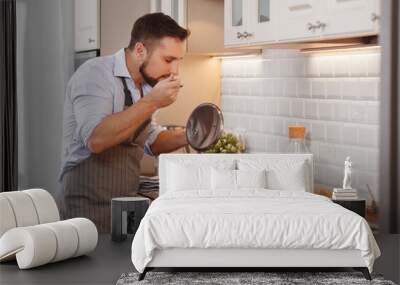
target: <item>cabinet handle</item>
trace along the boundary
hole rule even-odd
[[[374,22],[378,21],[380,18],[378,14],[374,13],[372,13],[371,16],[371,21]]]
[[[319,28],[323,30],[326,28],[327,24],[319,21],[317,21],[316,24],[316,28]]]
[[[246,39],[247,38],[253,36],[253,34],[252,33],[248,33],[246,30],[243,35]]]
[[[243,35],[245,34],[243,34],[239,32],[237,32],[237,38],[239,39],[245,36]]]
[[[307,24],[308,28],[309,31],[313,31],[314,32],[317,27],[311,23],[310,22]]]
[[[95,42],[95,39],[89,38],[88,41],[88,43],[92,43]]]

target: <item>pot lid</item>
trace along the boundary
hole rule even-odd
[[[220,136],[223,129],[223,116],[221,110],[215,104],[209,103],[204,103],[197,106],[191,114],[187,122],[186,129],[186,137],[189,144],[192,148],[198,151],[202,151],[205,150],[217,142]]]

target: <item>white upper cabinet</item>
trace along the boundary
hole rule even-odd
[[[224,20],[225,33],[224,36],[226,45],[239,44],[245,44],[246,42],[245,34],[244,33],[248,25],[247,24],[248,18],[247,14],[247,10],[248,6],[245,5],[246,0],[228,0],[224,2],[225,7],[224,11],[225,15]]]
[[[249,43],[266,43],[274,41],[276,39],[277,35],[276,36],[278,26],[277,25],[278,5],[277,7],[278,1],[270,0],[253,0],[245,2],[249,2],[249,20],[248,18],[249,26],[249,33],[253,34],[249,38]]]
[[[379,0],[374,0],[374,10],[372,14],[371,15],[371,21],[375,22],[374,23],[374,29],[376,33],[379,33],[380,28],[381,10],[381,1]]]
[[[275,38],[275,34],[274,24],[276,15],[276,1],[266,0],[225,0],[224,18],[225,36],[225,45],[244,45],[261,42],[272,42]]]
[[[150,9],[152,13],[157,12],[161,12],[171,17],[181,26],[186,28],[187,26],[187,0],[151,0],[151,7]]]
[[[378,34],[379,28],[380,0],[225,0],[225,46],[230,47],[237,46],[258,45],[272,43],[300,42],[327,39],[343,38]]]
[[[317,24],[318,19],[323,13],[323,8],[326,4],[327,0],[281,0],[279,3],[279,20],[280,18],[277,40],[293,40],[304,39],[314,37],[319,34]]]
[[[319,20],[325,28],[322,32],[326,35],[338,35],[371,33],[375,32],[376,24],[372,16],[376,13],[376,0],[330,0],[326,2],[327,4],[325,17]]]
[[[99,0],[75,0],[74,4],[75,6],[75,51],[82,51],[98,49],[100,48],[100,7]]]

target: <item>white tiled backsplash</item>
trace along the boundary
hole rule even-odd
[[[379,49],[311,54],[301,53],[294,50],[265,50],[261,56],[248,58],[226,58],[222,60],[222,70],[221,103],[226,129],[242,128],[246,130],[246,139],[249,152],[286,152],[288,143],[288,125],[304,125],[307,129],[307,145],[314,155],[315,161],[315,184],[321,186],[340,187],[342,183],[345,156],[351,156],[353,163],[353,177],[352,186],[360,190],[360,196],[367,197],[366,184],[370,185],[376,200],[378,196],[378,145],[379,117],[380,53]]]

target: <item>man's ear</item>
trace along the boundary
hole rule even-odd
[[[134,47],[134,52],[136,57],[141,60],[143,61],[146,58],[147,54],[147,50],[143,43],[141,42],[137,42]]]

